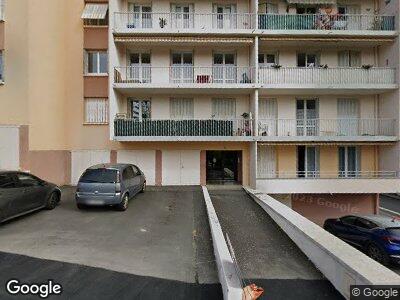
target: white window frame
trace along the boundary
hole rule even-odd
[[[84,98],[84,124],[91,125],[105,125],[109,124],[109,103],[108,98],[93,98],[87,97],[89,98]],[[96,116],[89,116],[88,103],[91,101],[98,101],[97,106],[98,104],[97,110],[98,111],[94,113],[101,113]],[[99,104],[103,104],[104,106],[102,109]]]
[[[0,0],[0,21],[4,21],[5,19],[5,0]]]
[[[258,58],[257,58],[259,61],[259,58],[262,54],[264,61],[264,63],[262,63],[258,62],[259,66],[262,68],[270,67],[274,65],[274,64],[278,65],[279,63],[279,57],[278,52],[262,52],[258,54]],[[265,62],[267,61],[267,56],[269,55],[274,55],[275,58],[275,62],[273,64]]]
[[[0,84],[4,83],[4,50],[0,50]]]
[[[85,62],[84,70],[85,75],[92,76],[107,76],[108,74],[109,60],[108,55],[108,51],[106,50],[85,50],[84,55],[84,64]],[[89,54],[96,54],[97,56],[97,72],[89,73]],[[107,63],[106,61],[107,71],[104,73],[100,72],[100,55],[101,53],[105,53],[106,55]]]
[[[132,119],[134,119],[134,115],[133,117],[132,113],[132,105],[134,102],[138,102],[139,104],[139,115],[138,119],[135,119],[136,120],[141,122],[142,121],[148,119],[146,120],[150,120],[151,119],[152,111],[152,105],[151,100],[150,98],[144,99],[138,99],[133,97],[129,97],[128,100],[128,117]],[[144,102],[149,102],[150,104],[150,117],[148,118],[143,118],[143,107],[142,103]]]
[[[360,147],[356,146],[340,146],[338,149],[338,161],[339,177],[342,178],[356,178],[360,176],[361,166],[361,151]],[[350,173],[349,166],[349,148],[355,148],[355,170],[350,172],[354,172],[355,173]],[[341,166],[340,165],[340,153],[341,149],[344,149],[344,170],[340,170]]]
[[[304,174],[300,174],[299,167],[299,160],[298,162],[299,155],[298,150],[299,152],[299,145],[297,148],[297,170],[298,174],[297,177],[302,178],[315,178],[319,177],[320,169],[320,150],[319,146],[302,146],[305,147],[304,156]],[[310,148],[314,148],[314,150],[315,170],[309,170],[308,165],[308,152]],[[302,176],[299,175],[304,175]]]

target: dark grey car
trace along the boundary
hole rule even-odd
[[[43,208],[50,209],[54,209],[60,201],[61,195],[61,190],[54,184],[45,181],[33,175],[22,172],[0,171],[0,223],[11,219]]]
[[[144,192],[146,187],[146,179],[144,174],[137,166],[130,164],[100,164],[89,168],[83,173],[79,180],[76,193],[76,198],[77,206],[80,210],[86,206],[114,206],[122,211],[127,210],[129,199],[133,197],[140,192]]]

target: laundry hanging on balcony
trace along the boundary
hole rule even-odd
[[[105,19],[107,14],[108,8],[108,4],[93,4],[89,3],[87,4],[86,4],[83,12],[81,18],[85,20],[101,19]]]

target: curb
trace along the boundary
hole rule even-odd
[[[207,210],[208,217],[213,243],[214,253],[218,270],[218,276],[222,287],[223,295],[225,300],[242,300],[242,289],[241,282],[236,272],[235,266],[231,256],[220,224],[207,189],[204,185],[202,188]]]

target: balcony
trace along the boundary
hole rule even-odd
[[[396,134],[396,121],[393,119],[306,119],[258,119],[258,134],[260,140],[301,141],[390,141],[394,141],[397,139]]]
[[[311,193],[323,194],[327,193],[331,194],[338,193],[369,193],[373,194],[380,193],[393,193],[400,192],[399,186],[400,180],[399,171],[374,171],[338,172],[318,172],[276,172],[269,174],[264,174],[257,176],[257,189],[259,189],[272,194]]]
[[[116,117],[114,121],[114,131],[115,139],[119,141],[236,141],[246,141],[253,140],[253,120],[249,119],[198,119],[176,120],[167,119],[161,120],[147,119],[140,121],[127,118]]]
[[[396,78],[396,68],[374,67],[367,66],[359,67],[317,67],[313,68],[291,67],[282,67],[278,66],[269,68],[260,68],[258,72],[259,78],[259,82],[263,88],[274,89],[291,89],[300,91],[309,89],[315,92],[317,89],[324,90],[328,90],[337,89],[340,93],[344,90],[352,90],[359,91],[361,90],[377,92],[381,90],[393,89],[397,89]]]
[[[184,88],[230,88],[234,90],[242,88],[250,88],[253,81],[253,68],[249,67],[225,66],[200,67],[186,66],[156,67],[148,66],[130,66],[126,67],[116,67],[114,70],[114,87],[124,89],[134,88],[153,89],[157,88],[162,89],[174,89],[179,87]]]
[[[328,32],[334,35],[394,35],[396,30],[395,25],[395,16],[379,15],[346,15],[304,14],[300,15],[290,14],[263,14],[258,16],[258,28],[268,34],[275,33],[288,35],[293,34],[325,34]]]
[[[207,14],[189,13],[143,13],[121,12],[114,13],[114,34],[157,33],[155,34],[166,33],[218,33],[216,34],[231,33],[237,34],[244,33],[249,34],[255,27],[255,15],[248,13],[211,13]]]

